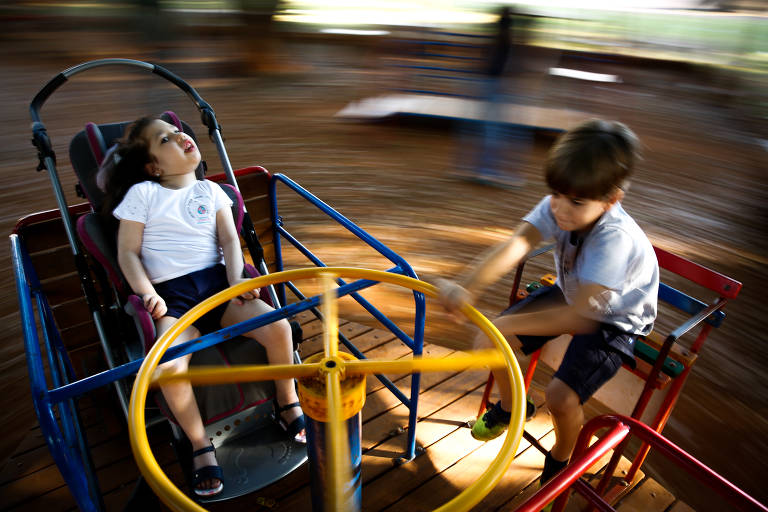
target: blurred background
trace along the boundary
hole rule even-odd
[[[541,163],[556,134],[583,119],[597,117],[621,120],[638,133],[646,150],[624,205],[656,244],[744,282],[743,294],[727,308],[729,318],[705,347],[664,434],[763,502],[768,501],[768,395],[764,288],[768,285],[767,188],[768,112],[768,17],[765,0],[542,0],[513,2],[425,0],[10,1],[0,4],[0,141],[0,223],[7,234],[24,214],[56,207],[47,176],[35,171],[37,160],[30,139],[28,106],[34,95],[57,73],[87,60],[114,57],[144,60],[163,66],[193,85],[215,109],[233,166],[263,165],[272,172],[284,172],[405,257],[424,279],[456,274],[482,250],[508,236],[515,224],[547,191],[541,178]],[[61,178],[71,203],[78,202],[66,153],[70,138],[88,122],[122,121],[171,109],[203,132],[192,104],[165,82],[138,70],[107,67],[72,79],[53,95],[41,111],[59,159]],[[15,293],[7,251],[0,253],[0,318],[4,327],[0,341],[0,476],[19,440],[36,424],[30,398]],[[645,470],[696,510],[725,510],[721,503],[654,456]],[[296,232],[310,237],[334,233],[303,206],[287,204],[283,210]],[[341,235],[322,242],[332,264],[366,266],[371,260],[353,250]],[[505,305],[510,279],[488,290],[477,306],[492,317]],[[213,173],[220,171],[213,145],[201,134],[201,149]],[[508,7],[513,36],[501,34],[499,12]],[[478,161],[491,153],[491,178]]]

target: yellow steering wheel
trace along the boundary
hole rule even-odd
[[[335,280],[342,277],[390,283],[435,297],[438,291],[433,285],[409,277],[382,271],[341,267],[313,267],[274,273],[246,281],[222,291],[200,303],[182,316],[157,341],[147,355],[136,377],[131,396],[129,411],[129,430],[131,447],[140,471],[159,498],[174,511],[205,510],[179,490],[164,473],[151,452],[145,426],[145,407],[149,386],[173,380],[187,380],[195,384],[211,384],[309,377],[320,377],[326,384],[328,412],[326,451],[329,455],[326,494],[326,510],[347,510],[349,490],[344,487],[349,475],[345,420],[342,416],[341,381],[345,375],[356,375],[461,370],[471,367],[505,366],[510,376],[514,399],[509,430],[497,456],[478,480],[437,510],[465,511],[474,506],[493,489],[513,459],[522,436],[525,411],[525,396],[522,373],[512,351],[503,336],[489,320],[469,304],[462,304],[461,312],[476,325],[494,342],[496,349],[471,351],[461,356],[443,359],[416,357],[406,361],[348,360],[338,357],[338,332],[337,297],[334,287]],[[198,318],[215,307],[247,291],[273,284],[320,277],[323,284],[322,306],[324,329],[324,356],[319,362],[289,365],[244,365],[229,367],[192,368],[187,372],[170,376],[154,375],[161,358],[177,337]]]

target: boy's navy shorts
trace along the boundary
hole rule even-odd
[[[221,264],[217,265],[153,285],[155,290],[164,300],[168,309],[166,316],[179,318],[199,303],[213,295],[229,287],[225,266]],[[197,319],[193,324],[201,333],[205,334],[220,329],[223,315],[229,303],[227,301]]]
[[[607,324],[600,324],[598,330],[592,333],[574,335],[554,376],[561,380],[577,393],[583,405],[600,387],[617,373],[622,364],[623,355],[608,344],[612,337],[630,335]],[[534,291],[524,299],[514,304],[502,312],[502,316],[516,313],[537,311],[565,305],[566,301],[560,288],[556,285],[542,287]],[[524,354],[528,355],[539,349],[548,341],[558,336],[545,336],[519,335],[518,338],[522,345],[521,349]]]

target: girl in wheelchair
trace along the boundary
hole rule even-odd
[[[131,124],[115,150],[105,176],[105,210],[119,220],[117,243],[119,265],[127,281],[155,322],[158,336],[167,330],[182,315],[205,298],[242,281],[244,263],[238,236],[230,207],[232,202],[218,185],[206,180],[198,180],[195,171],[201,161],[201,155],[192,138],[173,125],[158,118],[144,117]],[[178,423],[191,442],[193,451],[194,491],[199,496],[213,496],[223,490],[222,472],[216,461],[215,452],[205,432],[199,409],[189,381],[162,386],[161,391]],[[199,319],[174,341],[174,346],[199,336],[203,333],[229,326],[270,311],[271,307],[259,298],[259,290],[253,290],[217,307]],[[283,319],[243,334],[265,346],[268,361],[273,364],[293,364],[293,348],[290,324]],[[305,442],[305,422],[292,379],[275,381],[278,419],[285,430],[299,442]],[[162,371],[185,372],[191,356],[187,355],[160,365]]]

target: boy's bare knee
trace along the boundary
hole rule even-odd
[[[557,415],[569,414],[578,409],[581,405],[579,397],[576,392],[571,389],[566,383],[554,377],[547,387],[546,392],[546,400],[547,406],[552,414]]]

